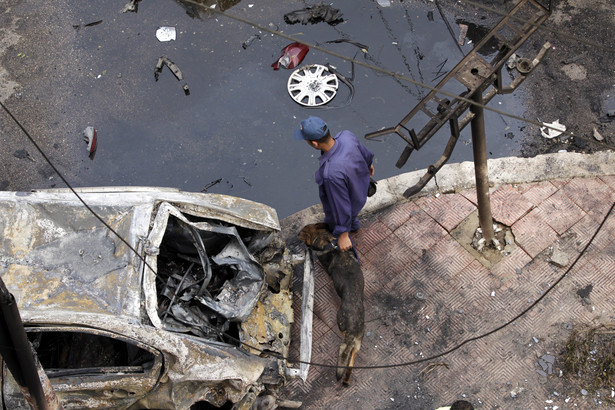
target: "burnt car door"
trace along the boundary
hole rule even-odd
[[[64,327],[26,328],[29,338],[50,381],[64,408],[127,408],[152,390],[158,381],[162,370],[163,357],[160,352],[141,343],[107,332],[95,329]],[[19,388],[4,365],[2,391],[6,408],[11,409],[29,408]]]

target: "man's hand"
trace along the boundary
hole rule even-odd
[[[370,167],[370,177],[374,177],[373,176],[375,172],[375,170],[373,164]]]
[[[338,246],[342,252],[345,251],[350,250],[352,247],[352,243],[349,236],[349,232],[344,232],[338,236]]]

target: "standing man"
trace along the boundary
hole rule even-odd
[[[370,179],[374,173],[373,160],[374,154],[362,145],[354,134],[347,130],[342,131],[332,138],[327,124],[320,117],[310,116],[299,124],[295,130],[294,135],[295,140],[304,140],[312,147],[322,152],[319,161],[320,165],[315,174],[315,180],[319,188],[319,194],[325,216],[324,222],[328,224],[329,229],[338,239],[338,245],[341,251],[346,251],[352,248],[352,244],[349,234],[359,229],[359,221],[357,217],[366,202]]]

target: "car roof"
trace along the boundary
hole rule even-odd
[[[145,318],[143,313],[142,260],[121,240],[113,233],[69,190],[46,190],[30,192],[0,192],[0,275],[17,301],[20,310],[53,315],[54,311],[88,312],[140,320]],[[279,230],[279,224],[275,210],[265,205],[230,196],[182,192],[174,189],[140,187],[136,188],[111,187],[107,188],[83,188],[76,190],[85,203],[135,249],[144,253],[142,238],[147,236],[157,208],[162,202],[168,202],[183,212],[202,217],[210,218],[256,230]]]

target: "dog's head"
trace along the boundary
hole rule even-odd
[[[331,245],[335,239],[332,233],[328,231],[327,224],[323,223],[313,224],[307,225],[301,230],[298,236],[300,240],[306,244],[309,247],[315,250],[324,250],[327,245]]]

